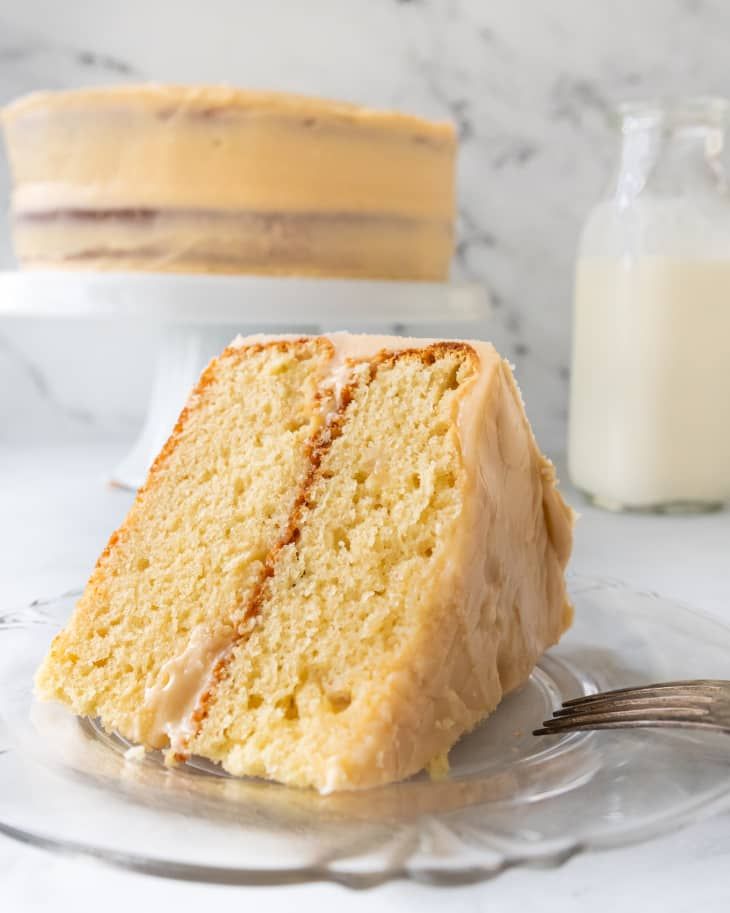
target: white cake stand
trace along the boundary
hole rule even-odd
[[[312,332],[342,329],[400,334],[406,326],[467,325],[486,320],[490,310],[485,290],[479,285],[437,283],[166,274],[49,271],[28,272],[16,271],[0,272],[0,316],[88,320],[131,320],[146,325],[164,325],[151,396],[142,430],[131,451],[111,474],[111,483],[126,488],[137,488],[170,432],[192,386],[209,360],[238,333],[266,330],[276,332]]]

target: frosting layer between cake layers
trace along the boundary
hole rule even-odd
[[[148,85],[33,94],[4,108],[3,121],[14,185],[12,201],[15,250],[23,266],[53,266],[445,280],[453,247],[455,134],[452,126],[405,115],[290,95],[235,90],[222,87],[192,88]]]

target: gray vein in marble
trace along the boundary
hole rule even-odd
[[[80,596],[83,590],[79,588],[74,588],[63,592],[59,595],[51,597],[39,597],[32,600],[29,605],[29,608],[35,610],[42,610],[49,606],[54,604],[60,600],[68,598]],[[47,618],[47,613],[41,611],[40,614]]]
[[[456,99],[447,104],[450,114],[456,125],[459,141],[462,145],[474,137],[475,130],[474,126],[469,114],[469,102],[465,99]]]
[[[100,54],[85,50],[80,50],[75,52],[75,59],[81,66],[99,70],[109,71],[117,74],[129,76],[138,75],[137,71],[130,64],[109,55]]]
[[[481,227],[466,208],[462,208],[459,220],[459,226],[457,234],[457,242],[455,248],[455,257],[462,271],[467,277],[474,278],[474,274],[469,267],[469,254],[476,247],[491,249],[497,246],[497,238],[493,233]]]
[[[529,140],[523,139],[515,139],[510,144],[491,159],[491,163],[495,170],[499,170],[508,165],[515,165],[520,166],[525,164],[532,160],[539,152],[539,148],[536,144]]]
[[[520,332],[522,324],[521,315],[517,310],[513,309],[503,318],[503,326],[509,333],[516,334]]]
[[[88,426],[95,424],[95,416],[88,410],[67,404],[63,402],[57,397],[42,371],[24,352],[12,345],[6,337],[0,336],[0,351],[13,363],[22,370],[37,395],[49,405],[62,413],[70,419]]]
[[[455,123],[460,144],[464,145],[475,137],[476,132],[470,111],[470,103],[468,99],[462,96],[454,97],[441,85],[437,68],[433,66],[431,60],[411,55],[412,64],[420,71],[421,77],[431,96],[447,113],[448,117]]]
[[[67,79],[64,74],[69,66],[85,79],[91,74],[102,76],[112,73],[116,78],[125,77],[143,78],[141,72],[130,63],[116,56],[77,46],[30,37],[13,35],[13,29],[4,28],[0,19],[0,62],[12,67],[24,68],[16,73],[5,73],[5,81],[13,82],[13,77],[32,83],[29,87],[24,87],[23,91],[33,88],[47,88],[52,85],[67,87],[77,81],[73,78]],[[27,77],[22,70],[30,70]]]
[[[577,126],[581,124],[587,113],[598,114],[608,121],[614,109],[614,105],[606,98],[604,94],[593,81],[580,77],[573,77],[564,74],[557,79],[550,92],[551,114],[557,120],[566,120]]]
[[[33,48],[25,46],[8,46],[6,47],[0,47],[0,62],[9,63],[25,59],[32,56],[37,51]]]

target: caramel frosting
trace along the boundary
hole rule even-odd
[[[144,718],[148,723],[146,729],[146,742],[154,748],[161,748],[168,745],[173,753],[183,753],[187,740],[193,731],[192,715],[209,684],[212,670],[231,645],[232,639],[229,632],[210,632],[202,624],[193,629],[187,646],[183,653],[164,662],[155,684],[145,689],[144,701],[137,721],[135,738],[141,741],[139,719]]]
[[[293,95],[244,91],[230,88],[145,85],[36,93],[6,106],[2,116],[14,185],[12,195],[16,251],[27,264],[171,269],[441,279],[446,276],[453,245],[455,136],[453,126],[408,115]],[[331,246],[334,255],[318,264],[316,253]]]
[[[466,476],[465,512],[457,537],[442,546],[435,602],[450,607],[448,624],[425,634],[410,663],[391,673],[371,702],[372,711],[341,755],[329,758],[325,792],[354,788],[398,778],[417,768],[416,757],[438,758],[458,734],[470,729],[511,690],[523,684],[543,650],[555,643],[572,621],[572,608],[567,599],[563,573],[571,552],[574,513],[558,493],[554,465],[539,452],[510,366],[488,342],[466,340],[479,357],[480,367],[460,400],[457,424]],[[435,340],[330,336],[343,362],[388,350],[427,346]],[[392,718],[399,721],[397,741],[392,736]],[[382,715],[383,706],[391,707],[391,716]]]
[[[458,408],[457,427],[466,474],[465,515],[455,538],[442,544],[435,602],[450,607],[449,624],[435,640],[430,631],[412,667],[391,673],[382,685],[388,700],[373,698],[373,712],[359,736],[356,750],[350,744],[329,761],[326,791],[372,784],[372,770],[379,765],[391,780],[393,772],[409,770],[415,753],[439,759],[456,734],[470,728],[507,693],[525,680],[538,657],[569,626],[573,612],[567,600],[563,572],[571,552],[574,515],[558,493],[553,465],[540,453],[526,417],[520,395],[509,365],[488,342],[463,340],[477,355],[480,367],[464,388]],[[215,636],[196,628],[183,655],[166,662],[161,685],[146,691],[144,714],[152,713],[158,745],[168,737],[174,751],[182,751],[194,728],[191,720],[202,695],[209,689],[217,663],[233,644],[233,632]],[[443,340],[336,333],[326,335],[334,352],[320,385],[323,421],[336,410],[341,392],[364,363],[381,353],[426,347]],[[415,667],[427,685],[418,706],[408,702]],[[300,337],[259,335],[234,339],[234,347]],[[393,743],[390,720],[379,712],[381,706],[394,708],[400,722],[398,744]]]
[[[335,102],[268,92],[249,92],[223,87],[124,86],[57,93],[36,93],[7,106],[2,115],[6,127],[17,140],[27,139],[19,156],[10,144],[11,166],[18,186],[13,201],[20,211],[117,207],[195,209],[268,211],[387,212],[451,219],[453,215],[453,185],[443,179],[443,163],[450,164],[454,151],[453,127],[394,112],[381,112]],[[200,183],[201,163],[205,166],[205,183]],[[83,147],[76,139],[81,132]]]

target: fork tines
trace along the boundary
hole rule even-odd
[[[720,680],[706,679],[700,680],[668,682],[614,690],[585,696],[564,702],[562,708],[554,712],[553,719],[544,721],[543,727],[534,731],[535,736],[577,730],[642,727],[646,726],[669,727],[710,728],[730,731],[727,713],[730,700],[730,682]]]
[[[659,696],[664,695],[688,695],[701,694],[705,695],[711,692],[719,693],[728,692],[730,685],[729,681],[710,679],[695,679],[651,684],[611,690],[583,696],[563,702],[563,707],[575,707],[595,703],[609,699],[631,699],[635,697]]]

